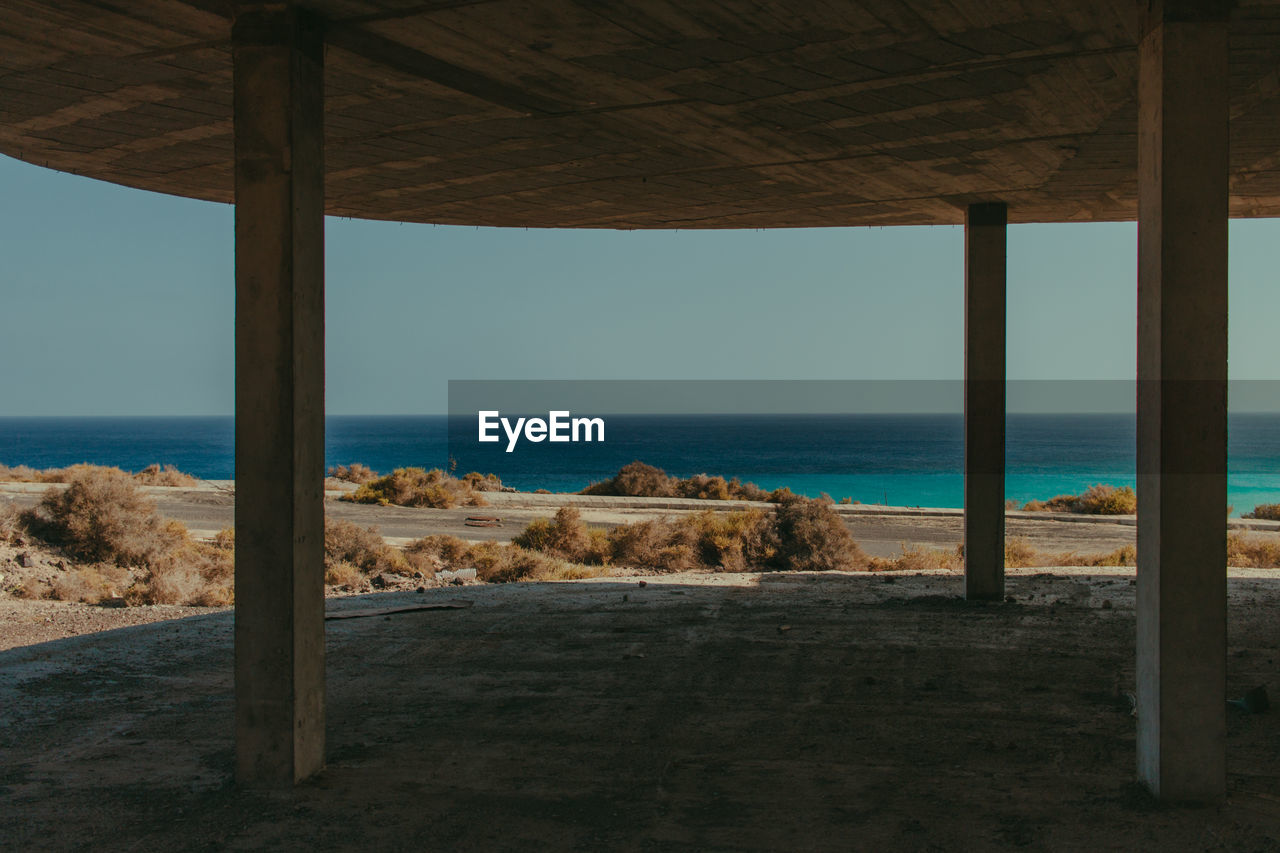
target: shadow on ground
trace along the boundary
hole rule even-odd
[[[231,613],[124,629],[0,653],[0,836],[11,849],[237,850],[719,850],[1190,849],[1280,849],[1280,732],[1275,714],[1229,718],[1230,800],[1222,807],[1194,809],[1159,808],[1133,783],[1134,723],[1127,698],[1133,678],[1133,590],[1127,577],[1011,577],[1011,604],[967,604],[956,576],[785,576],[727,585],[626,581],[469,587],[334,602],[339,608],[466,597],[474,607],[328,622],[329,768],[289,794],[250,794],[228,784],[232,764]],[[1280,582],[1232,581],[1231,690],[1271,680],[1278,651],[1273,616]]]

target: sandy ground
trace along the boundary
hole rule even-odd
[[[1229,799],[1212,809],[1157,806],[1134,781],[1134,722],[1126,695],[1133,683],[1134,590],[1130,571],[1011,571],[1008,604],[966,604],[958,575],[685,575],[586,582],[465,587],[330,601],[331,608],[464,598],[474,607],[328,622],[328,769],[288,794],[255,794],[232,786],[231,613],[219,612],[0,651],[0,847],[16,850],[671,850],[1280,850],[1280,716],[1231,713],[1228,727]],[[1229,696],[1266,683],[1276,697],[1280,582],[1264,572],[1231,572]]]
[[[488,493],[492,507],[447,510],[359,505],[336,500],[351,485],[341,484],[326,495],[326,514],[378,529],[390,543],[400,545],[424,535],[446,533],[470,540],[508,541],[534,519],[550,517],[560,505],[573,501],[589,524],[606,527],[654,518],[712,510],[729,511],[751,505],[743,502],[595,497],[522,493]],[[0,650],[87,633],[206,612],[198,608],[147,607],[117,609],[42,601],[27,603],[4,593],[25,581],[34,581],[33,589],[48,589],[63,563],[57,556],[32,547],[0,545]],[[896,556],[912,546],[952,549],[963,539],[963,516],[959,510],[860,505],[835,507],[850,532],[866,552],[874,556]],[[1006,516],[1007,536],[1023,538],[1042,551],[1052,553],[1105,553],[1135,541],[1134,518],[1011,512]],[[234,490],[231,481],[212,481],[195,488],[144,487],[165,516],[183,521],[195,535],[209,536],[233,524]],[[8,501],[19,507],[33,506],[50,485],[0,482],[0,508]],[[1232,520],[1231,526],[1257,536],[1280,538],[1280,522]],[[468,527],[466,517],[479,514],[502,518],[499,527]],[[431,581],[405,577],[399,587],[435,586]],[[36,563],[28,569],[21,566],[18,559],[29,551]]]
[[[388,541],[399,542],[441,532],[472,540],[489,539],[508,541],[534,519],[550,517],[558,506],[572,500],[589,524],[607,527],[663,516],[671,516],[707,510],[728,511],[751,505],[744,502],[617,498],[516,493],[488,493],[492,506],[446,510],[359,505],[337,500],[340,490],[327,493],[326,514],[366,526],[376,525]],[[962,538],[963,517],[960,510],[862,506],[836,506],[848,529],[870,555],[891,556],[901,552],[903,545],[953,548]],[[1109,551],[1134,541],[1136,530],[1133,517],[1066,516],[1058,514],[1009,512],[1006,519],[1008,536],[1025,538],[1045,551]],[[197,535],[208,536],[233,524],[234,493],[229,483],[217,482],[194,489],[151,487],[146,489],[156,500],[163,515],[182,521]],[[33,506],[49,485],[0,483],[0,501],[11,501],[19,506]],[[498,515],[502,520],[501,527],[479,528],[465,525],[467,515]],[[1280,536],[1280,522],[1251,522],[1233,519],[1231,524]]]

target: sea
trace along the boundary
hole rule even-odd
[[[959,414],[716,415],[605,415],[605,442],[554,443],[521,441],[513,452],[506,452],[506,441],[480,445],[475,420],[444,416],[329,416],[326,421],[326,462],[329,466],[360,462],[380,472],[410,466],[493,473],[519,490],[575,491],[615,473],[622,466],[637,459],[681,477],[701,473],[739,478],[769,490],[785,486],[801,494],[896,506],[961,507],[963,502],[963,422]],[[234,426],[232,417],[0,417],[0,463],[45,468],[87,462],[135,471],[153,463],[168,464],[207,480],[234,478]],[[1006,496],[1019,502],[1078,492],[1097,484],[1135,485],[1135,423],[1132,414],[1009,414],[1006,426]],[[1229,420],[1228,502],[1237,516],[1261,503],[1280,503],[1280,413],[1233,413]]]

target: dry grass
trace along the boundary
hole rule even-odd
[[[484,474],[474,471],[465,475],[461,480],[469,485],[474,491],[481,492],[499,492],[503,490],[503,485],[499,477],[494,473]]]
[[[354,463],[350,465],[339,465],[328,469],[327,476],[340,480],[353,483],[357,485],[362,485],[377,479],[379,475],[374,470],[361,463]]]
[[[960,546],[950,550],[935,549],[921,546],[911,547],[903,543],[902,547],[903,553],[897,557],[885,558],[873,557],[868,560],[869,571],[933,571],[937,570],[954,571],[963,570],[963,555]]]
[[[134,480],[118,468],[83,468],[72,472],[66,489],[49,489],[35,509],[23,513],[22,522],[33,535],[51,544],[59,546],[71,557],[88,562],[104,562],[143,568],[184,544],[188,538],[185,528],[178,522],[167,521],[158,512],[154,501],[139,491]]]
[[[142,485],[153,486],[178,487],[191,487],[198,486],[201,480],[170,465],[153,464],[133,475],[135,481]]]
[[[1136,546],[1129,544],[1108,552],[1057,552],[1040,550],[1023,538],[1011,538],[1006,543],[1005,568],[1081,567],[1135,567],[1137,563]],[[870,558],[870,570],[877,571],[963,570],[963,546],[958,546],[951,551],[925,548],[910,548],[904,544],[902,556],[892,558]],[[1253,537],[1238,533],[1228,533],[1226,565],[1243,568],[1280,568],[1280,541],[1271,538]]]
[[[608,553],[591,554],[598,559],[590,559],[587,554],[593,550],[591,537],[579,511],[574,506],[560,507],[552,520],[536,519],[511,541],[516,546],[549,554],[574,562],[607,562]]]
[[[213,545],[188,540],[184,545],[150,564],[144,578],[130,587],[124,596],[127,602],[134,604],[183,604],[199,606],[224,606],[234,603],[234,553]]]
[[[56,483],[69,483],[78,476],[91,472],[116,472],[132,477],[139,485],[192,487],[197,485],[202,481],[169,465],[152,464],[135,474],[131,475],[116,467],[95,465],[81,463],[61,468],[35,469],[24,465],[14,466],[0,465],[0,481],[17,482]]]
[[[6,543],[12,540],[21,530],[21,513],[17,506],[9,500],[0,503],[0,543]]]
[[[484,506],[488,504],[469,482],[452,477],[440,469],[402,468],[382,477],[363,484],[355,492],[341,496],[341,500],[359,503],[416,507],[451,508],[459,505],[468,506]]]
[[[1280,568],[1280,541],[1249,536],[1238,533],[1229,533],[1227,539],[1228,565],[1244,568]]]
[[[510,545],[489,541],[472,544],[452,536],[434,535],[409,543],[404,550],[407,559],[420,561],[434,571],[475,568],[479,580],[498,583],[525,581],[571,580],[610,575],[611,571],[605,564],[585,565],[557,555],[524,547],[514,543]],[[561,518],[562,527],[570,527],[581,523],[579,519]]]
[[[48,546],[56,547],[74,563],[55,577],[51,594],[57,598],[95,603],[105,598],[122,597],[130,604],[224,605],[233,601],[233,555],[228,548],[195,542],[181,523],[161,517],[153,500],[139,491],[137,480],[122,470],[97,466],[71,466],[66,489],[49,489],[35,509],[20,513],[17,523],[25,533]]]
[[[1021,507],[1025,511],[1065,512],[1100,515],[1127,515],[1136,513],[1136,494],[1130,486],[1120,487],[1099,484],[1092,486],[1080,495],[1059,495],[1046,501],[1033,500]]]
[[[741,512],[719,513],[710,510],[676,519],[658,519],[620,525],[611,531],[587,528],[575,507],[561,507],[554,519],[533,521],[514,541],[515,545],[578,565],[623,566],[647,571],[672,572],[696,570],[733,572],[785,570],[804,571],[866,568],[868,560],[826,501],[789,496],[775,510],[753,509]]]
[[[1266,520],[1280,521],[1280,503],[1273,504],[1262,504],[1256,505],[1252,512],[1244,514],[1242,518]]]
[[[131,573],[120,567],[100,564],[69,569],[59,574],[53,581],[53,597],[58,600],[97,604],[108,599],[123,597],[124,593],[131,587],[133,582]]]
[[[669,476],[662,469],[637,461],[625,465],[613,478],[592,484],[579,493],[589,495],[651,497],[675,497],[720,500],[748,500],[763,501],[774,500],[781,492],[770,493],[750,483],[742,483],[736,478],[726,481],[723,477],[700,474],[684,479]]]
[[[457,537],[445,534],[438,534],[421,538],[409,543],[404,550],[406,555],[434,561],[442,568],[466,567],[459,565],[464,561],[471,546],[468,542]]]
[[[13,482],[61,482],[60,479],[49,480],[41,478],[48,475],[59,477],[64,469],[49,469],[45,472],[25,465],[11,466],[0,464],[0,481]]]
[[[353,567],[364,575],[375,575],[385,573],[409,574],[413,570],[401,552],[385,543],[376,527],[364,527],[344,520],[325,519],[325,565],[326,573],[340,565]]]
[[[1136,566],[1136,548],[1130,544],[1109,552],[1086,553],[1041,551],[1024,538],[1013,537],[1005,542],[1005,568],[1074,567],[1105,567]],[[920,546],[910,547],[904,543],[902,556],[887,558],[870,558],[870,571],[927,571],[931,570],[964,571],[964,550],[962,544],[950,549],[937,549]]]

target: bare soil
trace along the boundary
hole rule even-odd
[[[330,600],[331,609],[465,597],[474,607],[328,622],[328,768],[315,779],[285,793],[254,793],[232,785],[232,613],[222,611],[0,651],[0,846],[15,850],[626,850],[1280,850],[1280,716],[1231,712],[1228,727],[1229,797],[1224,805],[1202,808],[1158,806],[1134,780],[1133,657],[1134,621],[1132,571],[1010,571],[1005,604],[966,603],[958,576],[945,574],[704,575],[440,589]],[[1272,573],[1231,571],[1228,696],[1265,683],[1276,698],[1280,583]],[[20,602],[18,607],[69,608],[53,602]]]

